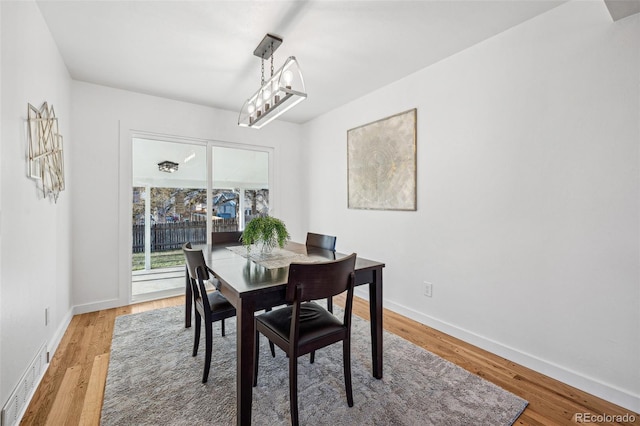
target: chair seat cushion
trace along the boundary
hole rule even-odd
[[[231,303],[218,291],[208,292],[207,294],[211,311],[214,313],[226,311],[235,311],[235,309]]]
[[[346,328],[341,321],[322,307],[315,303],[311,302],[301,304],[300,319],[300,333],[299,341],[300,345],[305,345],[317,339],[333,334],[341,335],[346,332]],[[289,340],[291,319],[293,310],[291,305],[256,316],[256,320],[273,331],[287,341]]]

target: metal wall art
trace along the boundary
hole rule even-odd
[[[65,189],[63,154],[63,137],[59,134],[58,123],[53,106],[49,106],[45,101],[39,110],[28,103],[27,123],[28,127],[28,175],[37,181],[38,189],[42,191],[43,198],[50,197],[56,203],[61,191]]]
[[[416,120],[417,110],[413,109],[347,131],[348,171],[348,209],[403,210],[416,211],[416,141],[417,135]]]

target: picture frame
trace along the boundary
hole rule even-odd
[[[415,108],[348,130],[347,134],[348,192],[348,209],[356,209],[417,211],[417,165],[416,161],[417,143],[417,109]]]

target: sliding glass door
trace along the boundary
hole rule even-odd
[[[200,246],[211,242],[210,233],[242,230],[246,222],[257,215],[263,215],[269,213],[269,174],[270,152],[264,148],[236,147],[208,142],[197,143],[137,137],[132,140],[133,167],[132,180],[132,275],[131,300],[151,299],[181,293],[184,288],[184,259],[180,248],[186,241]]]
[[[132,298],[155,293],[159,295],[165,292],[173,292],[184,287],[184,258],[180,247],[188,240],[195,244],[206,244],[207,218],[206,206],[207,170],[207,149],[206,145],[133,138],[133,176],[132,233],[133,237],[132,254]]]

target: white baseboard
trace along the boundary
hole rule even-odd
[[[49,363],[58,347],[74,315],[73,308],[71,308],[67,313],[63,319],[63,320],[48,343],[47,347],[49,354]]]
[[[25,370],[2,409],[0,423],[4,426],[13,426],[18,425],[27,409],[30,401],[35,393],[38,386],[47,368],[47,343],[44,341]]]
[[[110,299],[108,300],[81,305],[75,305],[73,308],[73,315],[83,314],[85,313],[94,312],[102,310],[120,307],[128,305],[129,303],[120,299]]]
[[[52,358],[56,351],[70,323],[73,316],[72,309],[70,309],[65,316],[59,326],[49,340],[42,347],[38,352],[35,359],[29,365],[19,381],[12,395],[3,410],[2,426],[10,426],[19,424],[27,409],[30,402],[33,397],[49,366]]]
[[[73,306],[73,313],[74,315],[98,311],[101,310],[121,307],[152,300],[156,300],[170,297],[184,295],[184,287],[179,287],[181,288],[161,291],[134,296],[133,300],[118,298],[111,299],[80,305]]]
[[[564,367],[523,352],[456,326],[385,299],[384,300],[384,307],[390,310],[483,349],[559,381],[632,411],[640,413],[640,395],[636,395],[576,372]],[[362,298],[368,300],[368,290],[356,288],[355,294]]]

